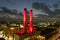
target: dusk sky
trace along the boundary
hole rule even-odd
[[[38,13],[36,12],[41,13],[35,10],[33,9],[32,8],[32,4],[34,2],[40,2],[38,3],[42,2],[48,4],[46,5],[51,5],[57,2],[59,0],[7,0],[9,1],[5,0],[0,0],[0,8],[1,6],[6,7],[10,9],[17,9],[19,11],[23,11],[24,8],[27,8],[28,10],[32,9],[33,10],[34,14]]]

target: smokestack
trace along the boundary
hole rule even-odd
[[[27,20],[27,10],[28,9],[24,8],[23,17],[23,24],[25,28],[26,26],[27,22],[26,24]]]
[[[27,10],[28,9],[24,8],[23,16],[23,20],[24,30],[25,32],[26,30],[25,31],[27,24]]]
[[[23,15],[23,26],[24,26],[20,31],[15,33],[16,34],[20,35],[24,34],[26,30],[24,29],[26,29],[27,21],[27,10],[28,9],[24,8]]]
[[[33,12],[34,11],[30,10],[30,24],[29,29],[30,27],[29,31],[32,32],[33,30]]]

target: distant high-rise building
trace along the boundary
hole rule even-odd
[[[1,12],[3,10],[1,6],[0,9]]]
[[[13,9],[13,13],[16,14],[17,14],[17,10],[15,9]]]

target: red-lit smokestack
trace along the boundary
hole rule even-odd
[[[24,28],[24,32],[26,32],[27,20],[27,10],[28,9],[24,8],[23,17],[23,22]]]
[[[25,28],[27,24],[27,10],[28,9],[24,8],[23,17],[23,24]]]
[[[14,33],[20,35],[24,34],[26,30],[24,29],[26,29],[27,21],[27,10],[28,9],[24,8],[23,15],[23,23],[24,27],[18,32]]]
[[[34,11],[30,10],[30,22],[29,31],[32,32],[33,30],[33,12]]]

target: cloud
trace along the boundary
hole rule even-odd
[[[0,13],[0,18],[6,17],[4,18],[16,20],[22,19],[22,16],[18,15],[12,15],[8,13],[5,14],[5,13],[1,14]]]
[[[60,15],[60,9],[55,9],[54,11],[50,11],[52,10],[48,7],[49,6],[45,4],[47,3],[43,3],[36,2],[32,3],[32,7],[33,9],[38,10],[41,12],[41,10],[43,10],[42,13],[43,11],[45,15],[45,12],[47,14],[51,17],[54,17],[58,15],[59,13]]]
[[[36,10],[40,9],[40,4],[38,2],[34,2],[33,4],[32,2],[32,8],[36,9]]]

